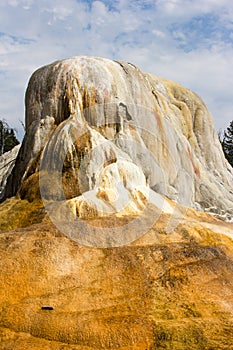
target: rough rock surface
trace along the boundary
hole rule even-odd
[[[169,235],[166,231],[166,223],[169,219],[169,214],[163,214],[154,226],[142,237],[133,243],[124,247],[102,249],[81,246],[64,236],[45,217],[42,223],[25,228],[0,233],[0,350],[98,350],[102,349],[127,350],[147,350],[164,349],[195,350],[206,349],[227,350],[232,349],[233,327],[233,251],[232,224],[222,222],[209,215],[189,210],[183,222]],[[14,209],[8,211],[8,226],[12,214],[16,216],[16,207],[19,200],[13,199],[0,205],[1,212],[7,206]],[[95,221],[101,235],[104,226],[109,225],[109,219],[102,218]],[[32,214],[28,213],[29,224]],[[150,215],[157,215],[152,209]],[[24,213],[21,208],[18,215]]]
[[[1,156],[0,157],[0,200],[4,197],[6,182],[7,184],[7,179],[8,177],[11,173],[15,163],[17,155],[19,151],[20,147],[20,145],[16,145],[11,151],[5,153]]]
[[[141,210],[150,196],[150,189],[184,205],[232,215],[233,209],[233,194],[232,190],[233,176],[232,168],[226,162],[213,125],[212,119],[204,103],[197,95],[177,84],[142,72],[132,64],[91,57],[77,57],[56,62],[37,70],[30,79],[26,96],[26,135],[15,166],[12,179],[8,183],[6,197],[17,194],[31,201],[40,196],[38,183],[41,152],[43,152],[40,189],[44,198],[49,201],[69,199],[72,207],[76,206],[76,215],[83,217],[109,214],[109,212],[136,213]],[[124,198],[127,204],[119,207]],[[121,199],[117,200],[120,192]]]

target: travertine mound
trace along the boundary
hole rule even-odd
[[[0,206],[0,350],[143,350],[166,349],[194,350],[207,349],[232,350],[233,326],[233,258],[232,224],[221,221],[213,216],[184,206],[190,206],[232,215],[232,171],[224,158],[207,108],[198,96],[178,85],[144,73],[131,64],[90,57],[78,57],[53,63],[36,71],[29,82],[26,97],[26,134],[13,171],[6,188],[6,196],[18,195],[4,201]]]
[[[56,62],[37,70],[30,79],[26,95],[26,134],[13,172],[13,176],[8,182],[6,193],[7,197],[17,194],[31,201],[38,198],[41,190],[43,198],[49,202],[68,200],[74,216],[84,217],[101,216],[117,213],[121,215],[138,214],[150,199],[152,190],[184,205],[231,216],[233,212],[233,194],[232,190],[233,176],[232,168],[226,162],[214,128],[212,119],[204,103],[197,95],[177,84],[142,72],[132,64],[91,57],[77,57]]]

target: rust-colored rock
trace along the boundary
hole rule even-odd
[[[170,348],[171,349],[232,349],[233,325],[233,243],[231,238],[232,232],[232,224],[223,223],[209,215],[189,211],[185,219],[172,233],[168,234],[165,229],[168,215],[163,214],[152,229],[141,238],[128,246],[101,249],[81,246],[65,237],[45,218],[42,223],[26,228],[1,233],[0,238],[1,253],[0,304],[0,328],[1,350],[29,350],[33,349],[68,350],[95,350],[100,349],[141,350]],[[103,218],[91,224],[98,225],[100,236],[107,219]]]

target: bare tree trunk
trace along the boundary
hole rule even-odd
[[[0,123],[0,154],[1,156],[4,152],[5,139],[4,135],[5,137],[4,132],[4,125],[2,121]]]

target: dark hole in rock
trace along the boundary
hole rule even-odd
[[[53,310],[53,307],[51,306],[43,306],[42,305],[41,310]]]

